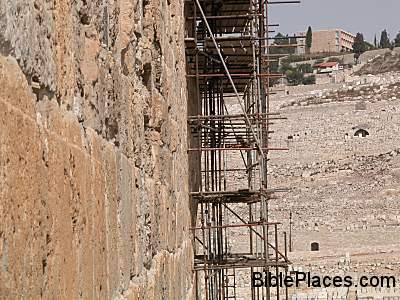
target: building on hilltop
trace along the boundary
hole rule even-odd
[[[330,53],[349,52],[353,51],[353,47],[355,36],[352,34],[341,29],[332,29],[328,30],[323,30],[313,31],[312,45],[309,53]],[[302,32],[297,35],[302,36],[302,38],[297,38],[297,54],[306,54],[306,32]]]

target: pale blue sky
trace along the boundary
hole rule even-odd
[[[372,43],[376,32],[379,43],[380,34],[383,29],[388,29],[391,41],[400,30],[400,0],[302,0],[302,4],[293,4],[271,5],[270,16],[270,23],[279,23],[280,27],[275,30],[285,33],[294,33],[305,30],[310,24],[314,30],[320,29],[341,28],[354,34],[358,32],[362,32],[367,40]]]

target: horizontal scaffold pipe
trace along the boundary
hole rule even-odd
[[[231,151],[235,150],[252,151],[260,149],[256,147],[247,148],[245,147],[233,147],[231,148],[192,148],[188,149],[188,152],[196,152],[196,151],[200,152],[221,151]],[[269,147],[267,148],[260,148],[264,151],[288,151],[291,149],[287,148],[275,148]]]

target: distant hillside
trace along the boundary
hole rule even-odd
[[[374,75],[389,72],[400,72],[400,53],[399,48],[395,50],[390,52],[388,52],[382,55],[378,56],[371,61],[365,64],[360,70],[355,73],[357,75],[365,75],[370,74]]]

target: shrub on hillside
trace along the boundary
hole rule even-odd
[[[314,84],[316,83],[316,79],[315,75],[309,75],[311,76],[304,77],[302,81],[302,84],[305,85],[309,85]]]

